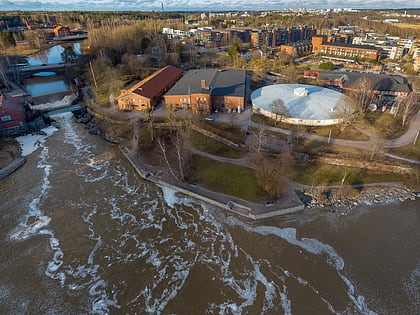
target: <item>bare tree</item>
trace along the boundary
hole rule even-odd
[[[161,138],[158,138],[158,143],[159,149],[161,152],[166,165],[170,173],[175,179],[180,180],[176,173],[174,171],[170,163],[169,162],[168,156],[167,149],[165,141]]]
[[[284,151],[274,157],[268,157],[260,153],[258,160],[254,160],[254,165],[256,168],[256,174],[257,180],[260,186],[272,197],[279,197],[283,193],[286,179],[291,177],[293,173],[294,158],[289,151]]]
[[[334,107],[332,117],[335,119],[341,119],[342,121],[342,126],[344,126],[352,123],[355,118],[356,112],[355,106],[353,100],[348,97],[344,95],[339,98]]]
[[[406,125],[405,124],[409,118],[416,110],[418,108],[417,103],[418,96],[413,92],[411,92],[407,98],[401,100],[398,112],[402,119],[402,126]]]
[[[351,89],[348,95],[354,102],[357,107],[357,111],[360,117],[364,117],[364,115],[368,112],[370,104],[375,103],[376,97],[373,92],[374,88],[371,80],[365,77],[360,77],[362,78],[357,79],[351,87]]]
[[[183,181],[188,177],[192,160],[192,151],[190,141],[191,125],[188,120],[183,120],[177,127],[176,131],[172,134],[169,135],[169,139],[172,146],[174,150],[175,155],[176,167],[171,165],[169,160],[168,153],[168,149],[165,141],[162,137],[158,139],[158,145],[161,152],[166,165],[170,173],[176,180]]]
[[[278,116],[280,116],[280,124],[283,118],[283,117],[289,115],[289,112],[283,100],[281,99],[275,99],[269,106],[270,110],[275,116],[275,121],[276,119],[275,125],[277,125],[278,120]]]

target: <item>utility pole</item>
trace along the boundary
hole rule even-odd
[[[419,131],[417,131],[415,139],[413,144],[416,144],[419,134]]]
[[[91,71],[95,86],[97,89],[97,84],[95,76],[93,69],[92,63],[91,61],[89,62]]]

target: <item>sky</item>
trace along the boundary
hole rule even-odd
[[[420,8],[420,0],[304,0],[229,0],[19,0],[15,1],[7,0],[0,0],[0,10],[15,10],[30,11],[34,10],[63,11],[85,10],[90,11],[119,11],[123,10],[148,11],[154,10],[161,11],[161,5],[163,1],[165,11],[192,10],[214,11],[223,10],[275,10],[291,8],[306,8],[310,9],[331,8],[354,8],[367,9],[388,8],[392,9],[405,8]]]

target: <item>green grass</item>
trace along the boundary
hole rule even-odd
[[[352,126],[345,126],[343,129],[341,125],[329,126],[312,127],[308,126],[301,126],[289,124],[282,122],[278,122],[276,126],[275,120],[260,114],[254,114],[251,119],[257,123],[288,130],[297,131],[304,133],[309,133],[324,137],[328,137],[331,129],[331,137],[339,139],[364,141],[369,140],[369,137],[359,131]]]
[[[229,195],[253,202],[258,203],[262,203],[269,199],[269,196],[258,186],[255,171],[251,169],[239,166],[215,161],[201,156],[193,155],[194,160],[195,170],[194,174],[191,178],[191,180],[210,190]]]
[[[420,139],[415,143],[417,144],[412,144],[396,148],[389,149],[388,152],[390,153],[401,157],[410,159],[415,160],[420,160]]]
[[[241,127],[222,123],[212,122],[195,121],[194,123],[198,126],[204,129],[222,137],[228,140],[237,144],[241,144],[244,134],[244,133],[241,129]]]
[[[233,149],[226,145],[211,138],[205,136],[197,132],[193,132],[191,135],[191,142],[193,146],[198,150],[206,152],[211,154],[234,159],[243,157],[244,153],[240,151]]]
[[[402,126],[401,119],[400,117],[394,117],[391,113],[377,112],[369,113],[365,116],[364,122],[361,127],[369,130],[377,134],[386,139],[391,139],[396,138],[402,135],[407,131],[408,127],[408,123],[404,126]]]
[[[295,171],[293,180],[299,183],[307,185],[324,186],[341,185],[343,177],[345,177],[344,185],[350,185],[385,182],[404,182],[407,178],[399,174],[383,173],[374,173],[359,169],[335,166],[322,164],[323,165],[318,165],[306,163],[300,163],[295,165]]]

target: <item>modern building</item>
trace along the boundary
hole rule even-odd
[[[162,95],[168,91],[182,75],[182,70],[173,66],[169,65],[155,72],[151,75],[143,80],[127,89],[121,90],[120,95],[117,99],[119,108],[123,110],[151,110],[158,102]]]
[[[195,113],[208,114],[214,111],[242,111],[245,107],[245,101],[247,86],[246,74],[244,70],[201,69],[202,70],[191,70],[184,75],[164,96],[166,106],[177,108],[186,108],[190,109]]]
[[[72,34],[69,27],[67,26],[61,26],[61,25],[54,28],[54,34],[56,37],[60,37],[71,36]]]
[[[317,35],[312,37],[312,52],[316,54],[328,55],[331,56],[331,55],[344,58],[354,58],[375,60],[379,60],[380,56],[380,49],[376,47],[367,45],[357,45],[341,43],[332,43],[326,41],[326,36]]]
[[[4,95],[0,95],[0,134],[10,135],[19,133],[27,130],[26,124],[25,109],[22,99],[14,97]]]
[[[373,92],[375,95],[382,96],[384,100],[393,100],[397,97],[407,97],[411,91],[409,84],[407,82],[406,78],[395,75],[349,72],[319,71],[304,71],[304,77],[316,79],[317,81],[346,90],[351,90],[354,83],[360,78],[364,77],[370,80],[373,86]]]

